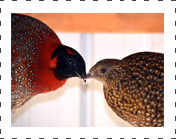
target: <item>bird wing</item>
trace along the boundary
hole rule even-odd
[[[111,108],[118,116],[132,124],[134,126],[164,126],[164,55],[160,53],[146,52],[139,53],[133,54],[122,59],[122,62],[126,60],[125,64],[121,65],[123,69],[123,78],[119,78],[120,74],[112,74],[116,77],[111,79],[111,85],[105,86],[103,87],[104,93],[105,98],[108,104]],[[118,83],[117,81],[118,78]]]
[[[61,44],[61,43],[59,39],[55,33],[46,25],[40,21],[31,17],[25,15],[17,14],[12,14],[11,17],[11,98],[12,114],[33,96],[37,94],[39,89],[36,89],[38,84],[42,85],[41,84],[36,82],[41,82],[37,79],[39,74],[45,74],[43,71],[47,69],[42,66],[44,65],[48,66],[48,70],[50,70],[48,64],[51,56],[50,54],[58,45],[55,44]],[[43,82],[51,82],[50,78],[48,78]],[[51,70],[51,74],[53,75],[53,73]],[[51,76],[48,75],[48,77],[51,77]],[[46,59],[43,58],[46,57]],[[43,75],[41,76],[44,77]]]

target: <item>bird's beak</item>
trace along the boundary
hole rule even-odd
[[[89,71],[84,78],[84,80],[90,79],[91,77],[91,73]]]
[[[83,79],[83,84],[86,84],[86,80],[84,80],[85,76],[84,75],[86,74],[82,75],[84,74],[81,75],[76,72],[75,72],[79,78]]]

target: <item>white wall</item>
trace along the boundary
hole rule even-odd
[[[103,85],[99,82],[95,80],[89,80],[85,87],[79,78],[70,78],[62,88],[57,90],[57,91],[39,95],[34,97],[27,103],[18,111],[12,115],[12,127],[33,126],[48,126],[71,127],[87,126],[102,127],[106,127],[131,126],[131,125],[117,117],[108,106],[105,101],[103,93]],[[84,48],[86,46],[81,46],[81,34],[75,33],[57,33],[63,44],[64,44],[72,47],[82,54],[84,54],[83,57],[87,59],[88,66],[86,67],[87,71],[98,61],[102,59],[109,58],[114,58],[121,59],[126,56],[133,53],[141,51],[147,51],[164,52],[164,34],[111,34],[89,34],[91,37],[90,50],[86,55],[85,53],[88,48]],[[91,93],[89,94],[83,94],[85,93]]]

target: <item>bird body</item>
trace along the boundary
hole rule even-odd
[[[164,55],[160,53],[148,52],[139,52],[126,57],[121,60],[113,59],[105,59],[98,62],[90,69],[88,74],[85,77],[85,79],[92,78],[96,79],[103,83],[104,96],[108,105],[119,117],[128,122],[133,126],[146,127],[150,126],[155,127],[159,127],[164,126]]]
[[[34,18],[25,15],[17,14],[11,14],[11,33],[12,31],[11,38],[11,113],[15,112],[25,103],[31,98],[38,94],[56,90],[64,85],[68,78],[73,77],[79,77],[83,78],[85,71],[85,64],[83,59],[79,53],[73,49],[67,46],[63,45],[57,36],[52,29],[50,29],[47,25],[40,21]],[[73,61],[72,64],[68,62]]]

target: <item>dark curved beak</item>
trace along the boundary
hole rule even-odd
[[[91,76],[90,72],[86,74],[84,78],[84,80],[86,80],[90,78],[91,78]]]
[[[84,80],[85,76],[85,73],[80,74],[76,72],[75,72],[79,78],[83,79],[83,84],[86,84],[86,80]]]

